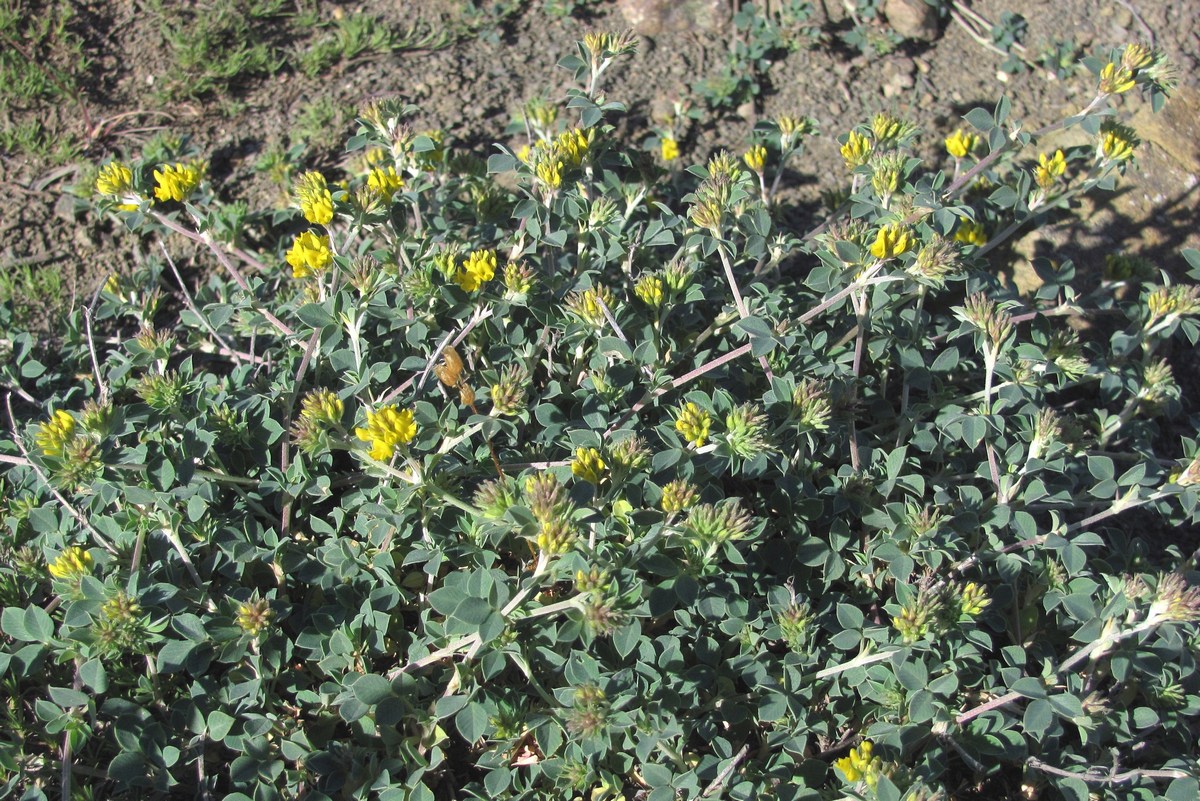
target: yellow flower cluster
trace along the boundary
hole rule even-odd
[[[589,288],[581,292],[573,292],[567,297],[566,302],[567,309],[585,322],[597,327],[605,325],[606,321],[605,308],[612,310],[615,299],[611,290],[604,286]]]
[[[665,298],[665,284],[661,275],[649,274],[641,277],[635,285],[634,289],[635,293],[640,300],[655,309],[659,308],[663,305]]]
[[[1109,120],[1102,123],[1100,130],[1100,139],[1098,147],[1098,154],[1103,161],[1119,163],[1132,159],[1135,148],[1141,143],[1132,128]]]
[[[410,442],[416,434],[417,428],[412,410],[400,410],[392,404],[377,410],[367,412],[367,426],[363,428],[356,428],[355,433],[358,439],[370,443],[371,447],[369,454],[371,458],[381,461],[390,460],[398,446]]]
[[[523,150],[521,156],[522,161],[532,164],[538,181],[548,188],[553,189],[560,187],[565,173],[582,166],[587,157],[594,135],[593,131],[573,128],[561,133],[550,141],[540,141],[527,151]]]
[[[867,163],[872,151],[872,143],[866,136],[854,131],[850,131],[845,142],[840,149],[842,155],[848,169],[852,170]]]
[[[1113,62],[1109,62],[1101,69],[1099,91],[1105,94],[1116,94],[1123,93],[1133,88],[1136,84],[1133,73],[1130,69],[1124,66],[1120,66]]]
[[[333,199],[323,175],[314,171],[310,171],[303,174],[296,182],[294,189],[295,198],[304,218],[311,223],[319,225],[327,225],[332,221],[334,216]]]
[[[337,394],[329,390],[322,389],[310,392],[302,399],[301,408],[301,417],[315,423],[333,425],[340,423],[344,412],[344,404]]]
[[[575,456],[571,463],[571,471],[576,477],[598,486],[603,478],[607,466],[597,448],[581,448],[576,449]]]
[[[892,223],[884,226],[880,229],[874,242],[870,247],[870,252],[875,258],[883,260],[893,258],[910,250],[913,242],[912,234],[901,224]]]
[[[101,168],[95,182],[95,189],[98,194],[116,197],[122,196],[132,189],[132,171],[128,166],[115,160]]]
[[[573,168],[581,166],[587,156],[594,133],[590,129],[586,131],[578,128],[572,128],[560,134],[555,138],[552,148],[559,156],[565,165],[569,168]]]
[[[962,129],[958,129],[949,137],[945,138],[945,147],[948,153],[953,157],[957,159],[963,158],[970,154],[978,142],[978,138],[975,134],[967,132]]]
[[[395,194],[404,186],[404,181],[397,173],[395,167],[390,165],[385,167],[374,167],[367,176],[367,187],[386,202],[390,202]]]
[[[332,262],[332,253],[328,236],[320,236],[310,231],[306,231],[297,236],[285,257],[288,264],[292,267],[294,278],[301,279],[317,274],[325,270]]]
[[[497,258],[494,250],[489,249],[470,252],[460,269],[454,275],[455,282],[465,291],[471,292],[477,290],[485,283],[494,277],[497,264]]]
[[[52,457],[61,457],[68,442],[73,438],[76,424],[74,418],[64,410],[58,410],[53,413],[48,421],[41,424],[35,437],[35,442],[41,449],[44,455]]]
[[[251,637],[257,637],[267,628],[274,616],[274,613],[266,599],[256,599],[251,601],[243,602],[238,606],[235,618],[236,623],[241,630]]]
[[[1034,175],[1035,181],[1040,188],[1047,189],[1059,178],[1065,174],[1066,162],[1063,152],[1060,148],[1051,156],[1045,153],[1040,153],[1038,157],[1038,164],[1034,169]]]
[[[980,585],[973,582],[968,582],[962,587],[960,599],[960,606],[962,613],[974,617],[982,613],[990,604],[990,600],[985,589]]]
[[[70,581],[77,580],[86,575],[90,575],[93,563],[93,557],[86,550],[77,546],[72,546],[67,548],[52,562],[48,566],[49,572],[53,578]]]
[[[982,223],[964,220],[960,224],[954,235],[955,241],[976,246],[981,246],[987,243],[988,237],[985,228]]]
[[[173,165],[163,165],[161,169],[156,170],[152,173],[155,180],[154,197],[161,202],[171,201],[182,202],[194,191],[199,184],[202,177],[202,169],[195,163],[177,163]]]
[[[680,148],[676,139],[669,137],[662,137],[660,141],[660,150],[663,161],[668,162],[672,161],[678,158],[680,154]]]
[[[686,510],[694,505],[698,496],[696,488],[686,480],[676,479],[664,486],[660,506],[664,512],[671,513]]]
[[[861,780],[865,781],[869,788],[874,789],[882,772],[882,762],[878,756],[873,756],[873,742],[865,739],[860,745],[852,749],[847,756],[834,761],[835,767],[842,772],[848,782],[853,784]]]
[[[688,441],[697,447],[702,447],[707,441],[712,422],[712,415],[694,402],[688,402],[681,410],[675,422],[676,431]]]
[[[743,160],[749,169],[756,173],[761,174],[764,170],[767,153],[766,148],[760,144],[752,147],[744,154]]]

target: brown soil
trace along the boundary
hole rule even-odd
[[[253,167],[265,150],[288,140],[305,108],[324,96],[347,109],[372,97],[395,94],[422,107],[421,125],[446,130],[463,145],[485,154],[522,102],[536,95],[561,96],[569,75],[555,65],[587,30],[626,28],[627,21],[615,2],[579,3],[586,19],[548,17],[539,1],[441,50],[396,53],[343,64],[315,80],[287,70],[234,87],[228,96],[165,104],[155,89],[173,78],[162,31],[135,2],[81,3],[73,24],[93,64],[81,82],[92,120],[138,110],[90,146],[84,157],[93,164],[114,153],[134,152],[150,133],[133,129],[161,124],[196,144],[222,197],[268,209],[279,202],[280,188]],[[942,136],[961,124],[959,117],[975,105],[991,107],[1002,91],[1013,100],[1013,115],[1031,128],[1059,118],[1087,102],[1095,80],[1084,73],[1059,81],[1044,71],[1028,71],[999,80],[1001,57],[972,40],[962,27],[946,19],[933,43],[908,42],[886,56],[865,56],[840,44],[836,35],[849,27],[837,0],[813,4],[832,8],[824,30],[829,43],[785,53],[769,68],[757,103],[719,117],[707,113],[684,137],[682,163],[702,160],[717,147],[744,150],[757,117],[786,113],[816,117],[822,132],[785,182],[786,215],[802,227],[818,212],[820,194],[845,180],[835,137],[878,110],[890,110],[921,125],[925,154],[939,154]],[[1009,10],[1028,19],[1027,52],[1035,55],[1053,40],[1071,39],[1087,54],[1154,36],[1179,68],[1181,89],[1164,114],[1152,118],[1140,97],[1121,98],[1118,111],[1141,122],[1139,160],[1116,193],[1090,202],[1085,214],[1035,235],[1038,253],[1077,260],[1083,275],[1094,274],[1104,255],[1118,249],[1143,254],[1171,272],[1182,273],[1181,246],[1200,246],[1195,224],[1200,153],[1196,72],[1200,43],[1192,23],[1200,14],[1200,0],[1064,0],[1051,3],[1026,0],[974,0],[971,7],[993,21]],[[68,192],[91,177],[87,166],[49,167],[7,154],[0,161],[0,270],[22,262],[65,273],[78,296],[86,296],[105,275],[131,266],[133,243],[93,216]],[[622,131],[632,143],[646,141],[656,115],[689,96],[689,84],[720,68],[734,33],[727,21],[711,29],[676,19],[670,31],[643,38],[639,54],[614,68],[608,95],[628,105]],[[427,0],[405,3],[369,0],[349,6],[320,3],[321,15],[366,12],[402,28],[418,17],[443,26],[461,26],[465,0]],[[1031,239],[995,253],[998,264],[1017,256],[1016,281],[1022,282],[1021,257],[1032,255],[1036,243]],[[57,108],[58,133],[84,138],[82,115]],[[336,152],[309,152],[316,164],[332,165]],[[349,123],[329,133],[331,143],[352,132]]]

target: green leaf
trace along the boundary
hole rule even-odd
[[[366,674],[358,677],[351,688],[356,699],[369,706],[377,704],[384,699],[393,695],[392,683],[385,677],[375,674]]]
[[[35,637],[30,634],[25,626],[25,610],[17,607],[4,607],[0,617],[0,629],[9,636],[18,641],[26,642],[35,641]]]
[[[1011,690],[1026,698],[1035,699],[1045,699],[1048,694],[1044,682],[1037,678],[1033,677],[1022,677],[1011,685]]]
[[[454,715],[466,706],[470,699],[465,695],[452,695],[439,698],[435,705],[435,714],[438,719],[443,719]]]
[[[51,700],[61,707],[66,708],[81,706],[88,706],[90,699],[88,695],[80,691],[68,688],[53,687],[49,687],[48,690]]]
[[[23,624],[28,640],[44,643],[48,643],[53,639],[54,627],[53,621],[47,612],[38,606],[31,606],[24,611]]]
[[[487,774],[484,779],[485,790],[493,797],[500,797],[509,787],[512,777],[512,770],[507,767],[495,768]]]
[[[158,670],[163,673],[173,673],[183,669],[196,644],[188,641],[169,640],[160,646],[158,656]]]
[[[207,718],[207,727],[209,735],[212,739],[219,742],[225,739],[236,721],[234,717],[220,710],[215,710],[210,712]]]
[[[1200,781],[1193,777],[1185,777],[1173,780],[1165,792],[1164,797],[1167,801],[1195,801],[1196,798],[1200,798]]]
[[[837,604],[836,613],[839,624],[845,631],[858,633],[861,630],[865,619],[864,613],[856,607],[846,604]]]
[[[1087,462],[1089,473],[1098,481],[1104,481],[1113,479],[1115,475],[1115,468],[1113,460],[1106,456],[1088,455]]]
[[[990,131],[995,122],[993,114],[982,108],[975,108],[964,114],[964,120],[973,127],[982,132],[986,132]]]
[[[461,736],[469,743],[475,743],[483,737],[487,729],[488,723],[488,716],[486,710],[480,703],[470,702],[455,715],[454,724]]]
[[[734,328],[742,331],[752,338],[772,337],[773,333],[769,324],[760,318],[751,316],[739,320],[734,324]]]
[[[90,688],[97,693],[104,693],[108,686],[107,675],[102,662],[98,659],[92,659],[83,663],[80,668],[80,677],[85,686]]]
[[[144,757],[139,753],[122,752],[111,760],[107,768],[107,777],[119,785],[134,786],[146,776],[146,762]]]
[[[1031,733],[1036,732],[1045,732],[1051,725],[1053,721],[1053,709],[1048,701],[1041,699],[1034,699],[1026,707],[1023,719],[1024,730]]]

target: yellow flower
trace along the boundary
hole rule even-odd
[[[199,184],[201,177],[201,170],[197,165],[186,163],[177,163],[173,165],[164,165],[160,170],[156,170],[152,173],[156,183],[154,190],[155,199],[163,202],[171,200],[182,202]]]
[[[523,163],[529,164],[530,162],[533,151],[529,144],[524,144],[517,150],[516,155],[517,159]]]
[[[987,243],[988,239],[987,233],[982,223],[968,221],[964,220],[960,224],[954,235],[955,241],[976,246],[981,246]]]
[[[638,298],[648,305],[656,309],[662,306],[665,298],[665,285],[661,276],[650,274],[639,279],[634,288]]]
[[[1150,67],[1155,61],[1155,52],[1144,44],[1132,43],[1126,46],[1122,55],[1121,66],[1127,70],[1134,71]]]
[[[1034,169],[1035,182],[1043,189],[1049,188],[1055,180],[1065,174],[1066,166],[1065,157],[1061,149],[1055,152],[1053,156],[1049,156],[1045,153],[1040,153],[1038,157],[1038,164]]]
[[[293,277],[300,279],[309,277],[325,270],[332,262],[332,253],[330,249],[328,236],[319,236],[309,230],[298,235],[286,256],[286,260],[293,270]]]
[[[1104,162],[1123,162],[1133,158],[1134,150],[1140,142],[1132,128],[1111,121],[1107,121],[1101,124],[1100,132],[1099,155]]]
[[[581,448],[576,449],[575,457],[572,461],[571,468],[573,475],[595,485],[599,485],[606,469],[606,464],[603,460],[599,451],[595,448]]]
[[[296,182],[294,191],[298,205],[304,217],[308,222],[319,225],[326,225],[332,221],[334,216],[333,201],[324,176],[317,172],[311,171],[303,174]]]
[[[661,156],[664,161],[669,162],[678,158],[680,154],[680,149],[677,141],[672,137],[663,137],[660,142]]]
[[[36,443],[41,449],[44,455],[54,457],[62,457],[65,445],[73,438],[75,427],[75,420],[67,411],[59,410],[53,413],[48,421],[41,424],[35,438]]]
[[[477,290],[485,283],[494,277],[497,264],[496,251],[488,249],[470,253],[459,271],[455,274],[454,279],[463,290],[468,292]]]
[[[47,566],[52,577],[62,580],[77,580],[85,575],[90,575],[93,563],[93,557],[85,550],[77,546],[72,546],[67,548],[52,562]]]
[[[867,163],[872,150],[871,142],[867,137],[855,131],[850,131],[845,142],[842,146],[840,151],[848,168],[852,170],[857,167]]]
[[[990,600],[987,596],[986,590],[981,586],[973,582],[969,582],[962,587],[960,607],[963,613],[973,617],[982,613],[990,604]]]
[[[592,140],[593,132],[575,128],[563,132],[556,138],[553,144],[553,150],[567,167],[577,167],[581,165],[586,157]]]
[[[751,147],[744,155],[743,160],[749,169],[756,173],[762,173],[764,168],[767,152],[765,147],[762,144]]]
[[[945,138],[945,147],[948,153],[954,158],[959,159],[966,157],[974,148],[978,141],[977,135],[958,129],[949,137]]]
[[[664,486],[660,506],[664,512],[671,513],[686,510],[695,504],[698,496],[696,488],[686,480],[676,479]]]
[[[847,756],[835,761],[835,767],[842,772],[848,782],[852,784],[864,780],[871,789],[875,788],[882,771],[882,763],[879,757],[873,756],[873,742],[865,739],[860,745],[852,749]]]
[[[336,424],[341,421],[344,410],[343,401],[332,391],[323,389],[310,391],[302,400],[301,417],[319,424]]]
[[[397,173],[393,166],[373,168],[368,176],[367,186],[384,200],[390,202],[396,192],[404,186],[404,181]]]
[[[612,293],[606,286],[590,288],[581,292],[573,292],[566,298],[566,306],[568,310],[590,324],[597,327],[603,326],[607,320],[605,312],[606,307],[611,311],[613,304],[615,300]]]
[[[1136,85],[1132,72],[1126,67],[1120,66],[1113,62],[1108,62],[1101,71],[1099,88],[1100,92],[1107,94],[1115,94],[1124,93]]]
[[[535,172],[537,177],[540,182],[550,189],[556,189],[561,186],[562,180],[563,162],[551,159],[546,159],[536,163]]]
[[[95,182],[95,189],[98,194],[110,196],[121,196],[128,192],[132,189],[132,171],[128,166],[115,160],[101,168]]]
[[[879,231],[875,241],[870,248],[871,254],[878,259],[889,259],[908,251],[912,246],[912,238],[907,229],[898,224],[890,224],[882,227]]]
[[[390,460],[398,446],[410,442],[418,430],[411,410],[400,411],[395,405],[388,405],[376,411],[367,411],[367,428],[356,428],[355,433],[358,439],[371,444],[370,457],[380,461]]]
[[[702,447],[707,441],[712,421],[712,415],[694,402],[688,402],[680,412],[675,424],[676,430],[689,442],[698,447]]]
[[[243,632],[252,637],[257,637],[270,623],[274,616],[273,610],[270,609],[269,601],[265,599],[256,599],[239,604],[237,610],[235,620],[238,626]]]
[[[912,126],[888,113],[879,113],[873,118],[871,127],[876,143],[883,147],[889,146],[913,131]]]

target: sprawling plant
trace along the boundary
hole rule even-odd
[[[917,130],[885,113],[841,136],[849,190],[815,231],[792,231],[777,203],[781,179],[815,131],[811,120],[784,116],[762,125],[744,156],[721,153],[679,172],[674,152],[630,149],[611,124],[622,109],[603,90],[606,70],[636,48],[630,36],[592,34],[564,64],[579,82],[561,104],[530,104],[525,147],[497,147],[486,161],[415,125],[416,108],[386,99],[363,110],[345,175],[301,174],[291,210],[258,216],[217,203],[200,160],[106,163],[95,183],[100,205],[148,245],[143,271],[106,282],[51,360],[28,334],[12,334],[4,376],[11,433],[0,445],[5,474],[0,773],[11,796],[347,799],[930,799],[970,788],[984,796],[1194,798],[1199,598],[1190,554],[1168,524],[1197,519],[1200,454],[1173,378],[1174,341],[1196,342],[1200,292],[1131,257],[1114,257],[1103,280],[1081,280],[1070,263],[1035,259],[1039,288],[1020,295],[983,259],[1017,232],[1061,217],[1081,193],[1111,186],[1136,152],[1137,136],[1108,110],[1107,98],[1139,88],[1157,104],[1171,83],[1161,54],[1134,44],[1093,65],[1100,88],[1079,114],[1036,132],[1008,120],[1008,102],[968,113],[939,165],[912,156]],[[1068,126],[1082,144],[1039,153],[1038,138]],[[185,278],[184,257],[212,266],[199,288]],[[1118,515],[1151,511],[1133,535]]]

